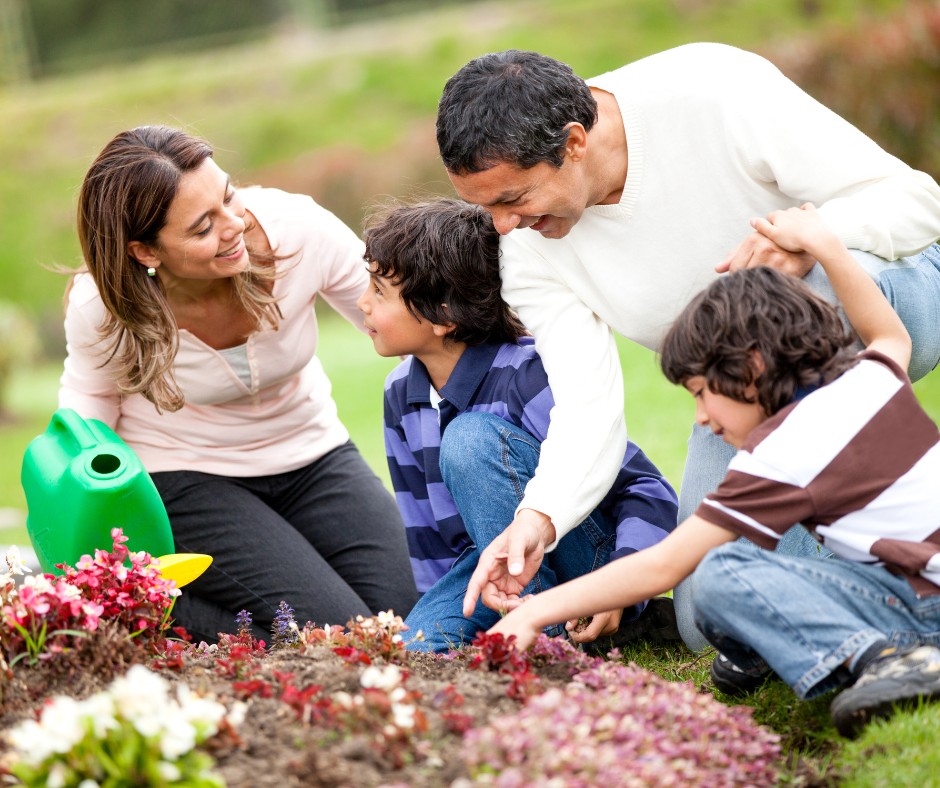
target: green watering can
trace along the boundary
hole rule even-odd
[[[174,543],[166,510],[151,478],[134,452],[105,423],[92,419],[85,421],[73,410],[66,408],[55,413],[46,432],[33,440],[26,449],[21,477],[28,504],[27,531],[44,572],[61,574],[54,564],[65,563],[73,566],[85,554],[94,555],[95,549],[111,548],[111,528],[120,527],[128,538],[127,548],[160,557],[160,572],[181,586],[202,574],[212,561],[210,556],[191,554],[173,555]]]

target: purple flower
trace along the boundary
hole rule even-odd
[[[251,635],[252,614],[246,610],[242,609],[236,617],[236,622],[238,626],[238,636],[241,637],[247,635]]]
[[[272,624],[272,639],[271,650],[297,647],[301,645],[298,626],[294,618],[294,612],[285,601],[281,601],[279,607]]]

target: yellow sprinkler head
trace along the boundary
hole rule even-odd
[[[211,556],[202,554],[187,554],[175,554],[160,556],[158,569],[165,578],[175,580],[177,587],[181,587],[191,582],[200,576],[211,564],[213,560]]]

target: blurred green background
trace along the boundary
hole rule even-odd
[[[144,123],[168,123],[202,135],[216,147],[216,160],[241,184],[256,183],[309,194],[356,228],[368,203],[377,197],[450,192],[434,143],[433,116],[444,81],[466,61],[484,52],[507,48],[535,49],[570,63],[585,78],[669,47],[704,39],[732,44],[764,54],[807,90],[912,165],[937,176],[940,166],[940,4],[897,0],[563,0],[397,4],[372,0],[0,0],[0,457],[0,540],[22,540],[25,502],[19,483],[20,464],[27,442],[44,429],[54,409],[63,349],[61,299],[66,280],[49,267],[80,263],[73,218],[77,188],[94,155],[118,131]],[[333,382],[339,413],[370,463],[387,480],[381,438],[381,383],[393,363],[373,355],[370,341],[325,308],[319,354]],[[693,410],[692,399],[664,382],[650,353],[622,340],[629,433],[678,487]],[[917,384],[917,393],[935,420],[940,420],[940,373]]]

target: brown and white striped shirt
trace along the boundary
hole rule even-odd
[[[726,477],[714,494],[708,495],[695,513],[703,519],[737,533],[768,549],[774,549],[782,535],[797,522],[807,526],[825,546],[843,559],[880,565],[908,578],[919,596],[940,594],[940,430],[918,404],[908,377],[894,361],[873,350],[859,354],[859,363],[834,381],[784,408],[757,427],[731,462]]]

